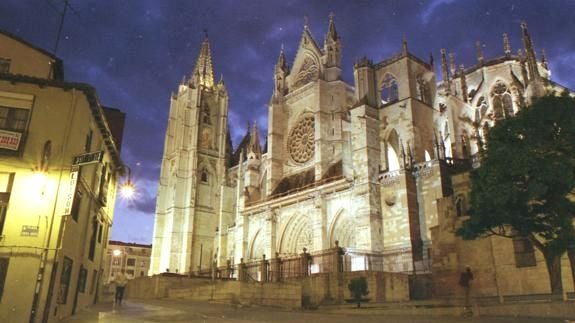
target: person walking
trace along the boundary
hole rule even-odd
[[[471,281],[474,279],[473,274],[469,266],[466,266],[466,270],[460,274],[459,284],[464,290],[465,296],[464,315],[468,315],[472,314],[470,298]]]
[[[115,282],[116,287],[115,300],[115,304],[121,306],[124,295],[125,289],[128,283],[128,280],[124,272],[124,270],[122,270],[116,274],[114,282]]]

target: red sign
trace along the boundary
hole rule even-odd
[[[21,141],[21,133],[8,131],[4,130],[0,130],[0,148],[13,150],[17,151],[19,147],[20,139]]]

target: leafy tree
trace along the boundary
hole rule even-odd
[[[574,228],[575,210],[575,99],[563,96],[539,98],[532,106],[519,112],[515,117],[499,121],[489,132],[487,139],[487,151],[480,168],[471,173],[470,217],[456,233],[465,239],[475,239],[483,236],[496,235],[507,237],[522,237],[527,239],[544,255],[553,294],[562,292],[560,257],[568,250],[575,282],[575,232]]]
[[[351,280],[349,284],[348,283],[348,288],[350,291],[354,300],[357,302],[357,306],[359,309],[361,302],[365,300],[363,297],[368,295],[369,294],[367,281],[365,277],[359,277]]]

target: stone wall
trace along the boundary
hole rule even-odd
[[[211,281],[210,279],[169,276],[140,277],[130,281],[127,288],[127,298],[170,298],[187,299],[197,301],[212,301],[232,304],[268,306],[273,306],[293,309],[305,306],[317,306],[323,304],[344,304],[346,299],[352,298],[347,287],[351,279],[359,277],[366,277],[368,284],[369,296],[372,302],[409,301],[408,275],[395,273],[357,271],[353,272],[316,274],[308,277],[280,282],[267,282],[263,283],[232,281]],[[101,292],[100,301],[112,301],[113,297],[114,285],[106,285]]]
[[[304,306],[313,306],[323,304],[344,304],[346,299],[350,299],[351,295],[348,286],[351,280],[358,277],[366,277],[368,285],[369,294],[366,296],[373,302],[405,301],[409,300],[409,296],[408,275],[395,273],[356,271],[357,272],[331,273],[319,274],[308,277],[301,280],[302,290],[302,301]]]

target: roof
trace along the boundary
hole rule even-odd
[[[105,144],[109,151],[113,161],[118,166],[124,168],[124,165],[120,157],[119,151],[113,137],[102,107],[97,96],[95,88],[90,85],[82,83],[77,83],[65,82],[60,80],[50,79],[43,79],[29,76],[4,73],[0,73],[0,80],[11,81],[9,82],[16,83],[20,82],[23,83],[36,84],[40,86],[49,86],[61,88],[65,90],[74,89],[78,90],[84,93],[89,103],[89,106],[95,119],[99,129],[103,135]]]
[[[64,79],[63,66],[63,61],[54,54],[46,50],[41,48],[34,45],[22,38],[16,35],[4,30],[0,29],[0,33],[21,43],[53,59],[54,61],[53,65],[54,69],[53,73],[55,79],[62,80]]]
[[[110,240],[108,245],[111,246],[111,245],[120,246],[136,247],[145,248],[152,248],[152,244],[143,244],[124,242],[120,241]]]

